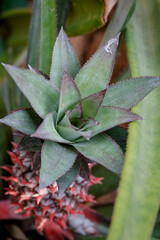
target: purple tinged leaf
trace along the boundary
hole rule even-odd
[[[95,117],[101,105],[105,95],[106,91],[106,90],[107,89],[103,90],[87,97],[81,100],[82,107],[83,117],[84,118],[88,117],[93,118]]]
[[[126,81],[119,82],[109,87],[104,98],[102,105],[105,105],[119,107],[127,109],[131,108],[144,98],[148,93],[159,86],[160,86],[160,77],[138,77],[138,78],[126,80]]]
[[[102,165],[111,171],[119,175],[121,172],[123,164],[124,158],[123,154],[121,150],[117,144],[108,136],[104,134],[98,134],[98,135],[90,139],[90,141],[83,142],[72,144],[77,150],[78,151],[87,158],[96,162]]]
[[[72,78],[68,75],[68,73],[64,71],[61,83],[60,97],[59,102],[59,107],[58,112],[57,121],[61,119],[61,118],[65,112],[65,110],[67,110],[77,102],[79,101],[81,97],[80,98],[80,93],[75,83]]]
[[[77,76],[75,80],[76,83],[81,93],[82,98],[84,98],[97,92],[106,89],[110,80],[113,69],[115,59],[119,40],[119,35],[118,35],[110,40],[104,45],[99,49],[97,51],[90,60],[86,63]]]
[[[13,79],[22,92],[26,97],[31,104],[34,109],[40,117],[44,118],[49,112],[57,111],[58,109],[58,102],[59,94],[57,90],[47,81],[46,82],[45,78],[31,71],[13,66],[7,64],[3,64],[7,71]]]
[[[25,135],[22,139],[18,145],[18,147],[14,150],[17,151],[39,151],[41,149],[42,145],[42,143],[40,139],[30,137],[30,136]]]
[[[32,108],[27,108],[29,109],[24,109],[13,112],[5,117],[1,119],[0,118],[0,123],[3,123],[21,132],[29,135],[33,134],[39,125],[41,124],[42,120],[34,111]]]
[[[32,137],[41,138],[41,139],[50,140],[57,142],[65,143],[69,143],[69,141],[62,138],[57,131],[55,127],[55,122],[57,114],[55,113],[49,113],[44,119],[43,121],[34,134],[32,134]]]
[[[31,66],[28,64],[29,70],[38,74],[42,76],[47,80],[49,80],[49,76],[41,71],[37,69],[36,68]]]
[[[99,133],[107,130],[123,123],[129,122],[137,120],[142,120],[142,118],[136,114],[128,110],[115,107],[102,106],[99,111],[96,117],[96,119],[99,123],[99,125],[94,126],[89,129],[92,129],[94,131],[93,136]]]
[[[41,152],[39,151],[35,153],[33,157],[33,171],[36,171],[40,169],[41,163]]]
[[[60,195],[64,193],[66,190],[73,182],[77,176],[80,170],[81,164],[81,162],[79,158],[77,158],[74,163],[70,170],[57,180],[57,182],[59,193]]]
[[[71,122],[75,120],[75,119],[79,119],[82,118],[82,108],[81,103],[79,104],[72,110],[67,111],[66,113],[68,116]]]
[[[40,179],[40,189],[46,187],[51,184],[66,173],[72,166],[74,163],[77,157],[77,151],[71,146],[67,146],[51,141],[45,141],[42,148],[41,159]]]
[[[61,82],[64,70],[74,79],[80,68],[80,66],[77,58],[73,48],[68,38],[63,29],[62,27],[61,30],[57,38],[54,48],[52,62],[51,66],[50,79],[55,85],[60,90]]]
[[[84,179],[89,182],[90,180],[90,170],[89,169],[87,160],[82,156],[81,157],[81,165],[79,175]]]

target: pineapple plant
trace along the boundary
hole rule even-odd
[[[13,143],[13,151],[9,153],[13,163],[13,167],[5,166],[2,167],[13,175],[10,177],[2,177],[10,184],[7,190],[6,194],[12,195],[13,203],[18,206],[17,211],[18,212],[28,216],[34,216],[38,231],[42,231],[46,224],[50,221],[60,226],[63,230],[78,229],[75,224],[79,225],[80,219],[87,218],[85,215],[86,208],[84,202],[94,202],[94,198],[87,193],[89,187],[94,184],[101,183],[101,178],[94,177],[91,173],[91,169],[94,164],[100,164],[120,176],[123,165],[124,157],[122,151],[116,142],[108,135],[107,131],[112,128],[120,124],[143,119],[139,116],[129,110],[147,95],[152,90],[160,85],[160,77],[141,77],[124,81],[111,85],[109,83],[111,77],[116,56],[119,39],[119,34],[100,47],[90,60],[81,69],[78,60],[74,51],[65,32],[61,29],[54,47],[51,68],[49,76],[30,65],[28,70],[6,64],[3,65],[32,106],[29,108],[17,110],[0,120],[0,122],[10,126],[16,130],[18,135],[22,138],[18,144]],[[88,219],[87,227],[88,231],[81,231],[82,234],[97,234],[96,226]]]

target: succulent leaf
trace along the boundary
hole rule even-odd
[[[108,136],[104,134],[100,134],[90,139],[90,141],[82,142],[78,143],[74,143],[73,146],[83,155],[89,159],[90,159],[98,163],[99,163],[111,171],[119,175],[121,172],[122,167],[123,165],[124,157],[122,152],[118,145]]]
[[[42,120],[34,111],[33,109],[29,108],[28,109],[24,109],[13,112],[5,117],[1,119],[0,118],[0,122],[5,124],[21,132],[29,135],[33,134],[39,125],[41,124]]]
[[[31,65],[28,64],[29,70],[43,76],[46,80],[49,80],[49,76],[41,71],[37,69],[36,68],[31,66]]]
[[[81,161],[77,158],[74,163],[70,170],[65,174],[57,180],[58,189],[60,194],[63,194],[68,187],[70,186],[77,176],[80,170],[81,165]]]
[[[107,89],[103,90],[87,97],[81,100],[82,107],[83,117],[84,118],[88,117],[93,118],[95,117],[101,105],[105,95],[106,91],[106,90]]]
[[[68,75],[68,73],[64,71],[63,76],[61,82],[61,86],[59,102],[59,108],[58,110],[57,123],[61,118],[65,112],[65,110],[70,109],[70,107],[74,105],[75,103],[79,101],[81,97],[80,98],[80,93],[75,83],[72,78]]]
[[[104,90],[107,87],[110,80],[113,68],[117,50],[117,48],[119,40],[119,35],[116,36],[116,37],[110,40],[96,52],[90,60],[84,66],[80,71],[75,80],[76,83],[81,93],[82,98],[88,97],[88,96],[100,91]]]
[[[107,105],[119,107],[127,109],[129,109],[135,105],[140,101],[151,91],[157,87],[160,86],[160,77],[138,77],[134,79],[130,79],[126,81],[119,82],[109,87],[104,98],[102,105]]]
[[[51,141],[45,141],[43,147],[42,146],[41,161],[40,180],[40,189],[41,189],[51,184],[64,174],[71,168],[77,157],[77,151],[71,146],[67,146]]]
[[[40,117],[44,118],[49,112],[57,111],[58,109],[58,98],[59,94],[57,90],[47,81],[41,76],[29,70],[24,69],[13,66],[7,64],[3,64],[7,71],[14,80],[17,85],[26,97],[31,104],[34,109]]]
[[[137,120],[142,120],[142,118],[136,114],[128,110],[115,107],[106,106],[102,106],[99,111],[96,117],[96,119],[99,123],[99,124],[92,127],[93,131],[94,131],[93,136],[99,133],[107,130],[123,123],[129,122]]]
[[[55,127],[55,122],[57,113],[56,115],[55,111],[54,113],[51,113],[47,114],[43,121],[34,134],[32,134],[32,138],[33,137],[49,140],[57,142],[65,143],[69,143],[70,142],[66,140],[61,137],[57,131]]]
[[[64,70],[74,79],[80,68],[80,66],[74,50],[71,44],[70,43],[68,38],[66,34],[62,28],[57,38],[54,48],[53,54],[51,67],[50,80],[60,89],[62,77],[64,72]]]
[[[18,145],[16,149],[16,151],[40,151],[42,146],[42,141],[41,143],[40,139],[36,138],[31,138],[30,136],[26,135],[25,135],[22,139]]]

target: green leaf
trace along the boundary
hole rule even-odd
[[[102,105],[107,105],[119,107],[127,109],[129,109],[135,105],[140,101],[151,91],[159,86],[160,86],[160,77],[136,77],[138,78],[127,80],[128,81],[119,82],[111,86],[107,91],[103,101]]]
[[[70,170],[64,175],[57,180],[58,189],[60,194],[63,194],[66,190],[72,183],[74,181],[78,174],[80,169],[81,163],[80,159],[77,158],[74,163]]]
[[[73,48],[71,45],[67,36],[63,30],[62,28],[57,38],[54,48],[52,61],[50,77],[51,81],[60,89],[62,77],[64,72],[64,70],[74,79],[80,68],[80,66],[77,58]]]
[[[1,27],[1,31],[3,35],[3,36],[6,40],[5,42],[7,46],[8,47],[17,47],[23,46],[23,47],[27,45],[28,37],[29,24],[31,15],[31,10],[28,8],[29,9],[26,8],[22,9],[12,9],[1,13],[0,20],[2,24]]]
[[[123,154],[120,148],[119,147],[111,138],[104,134],[100,134],[92,138],[91,139],[91,140],[87,142],[88,141],[72,144],[81,154],[90,159],[98,163],[99,163],[111,171],[119,175],[121,172],[121,171],[123,164],[123,158],[124,160]]]
[[[75,81],[81,93],[82,98],[88,97],[88,96],[100,91],[105,90],[110,80],[116,55],[119,38],[118,34],[116,37],[112,39],[99,49],[98,50],[93,56],[84,66],[79,73],[76,78]]]
[[[114,173],[108,170],[99,164],[96,164],[92,169],[92,174],[97,177],[103,177],[102,184],[95,184],[89,188],[89,194],[93,194],[95,197],[96,198],[100,197],[108,193],[113,191],[118,187],[119,181],[120,178]]]
[[[75,149],[71,146],[67,146],[50,141],[45,141],[43,146],[42,148],[41,159],[40,180],[40,189],[46,187],[51,184],[64,174],[71,168],[77,157],[77,153]]]
[[[83,114],[83,118],[90,117],[90,118],[94,118],[96,115],[101,105],[105,95],[106,91],[106,90],[107,89],[103,90],[87,97],[81,100],[82,110]]]
[[[0,122],[5,124],[21,132],[29,135],[33,134],[39,125],[41,124],[42,120],[33,110],[33,109],[30,108],[30,109],[19,110],[12,113],[1,119],[0,118]]]
[[[160,190],[159,186],[160,178],[160,115],[159,107],[160,99],[160,88],[157,88],[132,109],[134,112],[141,115],[146,120],[142,121],[137,121],[130,124],[125,163],[120,184],[119,193],[114,209],[113,220],[107,240],[133,240],[138,239],[143,240],[150,239],[153,229],[159,208],[160,200]],[[127,27],[126,37],[126,41],[129,63],[132,77],[138,77],[142,75],[160,75],[160,69],[159,65],[160,61],[160,25],[156,23],[160,22],[160,5],[158,0],[153,1],[147,0],[139,0],[137,2],[135,11]]]
[[[105,9],[104,3],[103,0],[80,0],[82,1],[77,0],[73,0],[71,1],[70,2],[70,7],[67,19],[66,26],[66,30],[68,35],[71,36],[86,34],[97,29],[105,24],[103,20],[103,16]]]
[[[68,143],[70,142],[66,140],[61,137],[57,131],[55,127],[56,113],[51,113],[47,114],[40,126],[39,126],[34,134],[32,134],[32,137],[35,137],[48,140],[56,141],[57,142]]]
[[[126,23],[127,23],[126,20],[128,20],[131,16],[133,12],[135,5],[135,0],[119,0],[118,5],[116,9],[115,13],[110,22],[105,33],[101,42],[101,46],[102,45],[107,41],[115,36],[120,32],[123,30],[125,22]]]
[[[33,11],[30,26],[29,38],[28,47],[27,65],[29,64],[35,67],[38,67],[39,61],[39,48],[40,30],[40,19],[41,11],[40,13],[41,8],[41,4],[39,0],[34,0]]]
[[[96,117],[96,119],[99,123],[99,124],[90,128],[91,129],[94,131],[93,136],[99,133],[107,130],[111,128],[121,124],[124,123],[137,120],[142,120],[142,118],[136,114],[128,110],[114,107],[102,106],[99,111]]]
[[[128,133],[127,129],[122,127],[115,127],[111,129],[106,131],[106,134],[110,136],[112,139],[116,141],[123,151],[124,153],[126,149],[126,144]]]
[[[57,121],[59,121],[61,119],[65,112],[65,110],[67,110],[77,102],[81,99],[80,93],[75,83],[72,78],[68,75],[68,73],[64,71],[64,72],[61,83],[61,88],[60,92],[59,105]]]
[[[7,64],[3,64],[7,71],[13,79],[17,85],[29,101],[34,109],[40,117],[44,118],[49,112],[57,111],[58,105],[58,92],[49,82],[45,80],[45,78],[31,71],[13,66]]]
[[[63,25],[64,28],[66,24],[66,21],[67,17],[70,4],[70,0],[56,0],[56,4],[57,16],[57,25],[58,33]]]
[[[25,135],[22,139],[18,145],[19,146],[15,149],[18,151],[40,151],[42,146],[42,141],[41,143],[40,139],[34,138],[27,135]]]
[[[55,43],[57,34],[56,15],[56,7],[55,0],[43,0],[39,3],[41,6],[41,16],[40,35],[40,41],[39,48],[40,46],[39,55],[39,69],[43,72],[47,74],[51,73],[50,72],[51,61],[53,48]]]

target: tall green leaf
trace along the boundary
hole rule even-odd
[[[40,27],[41,9],[41,5],[40,0],[34,0],[33,11],[30,26],[29,40],[28,45],[28,49],[27,64],[29,64],[34,67],[38,67],[39,59],[39,47],[40,31]]]
[[[55,0],[41,0],[41,16],[40,35],[40,43],[39,48],[40,46],[39,61],[39,69],[43,72],[47,74],[49,74],[50,70],[51,60],[53,49],[54,44],[56,40],[57,34],[56,15],[56,7]]]
[[[159,207],[160,201],[160,190],[159,186],[160,178],[160,115],[159,107],[160,97],[160,89],[156,89],[146,97],[145,97],[143,101],[133,108],[134,112],[141,115],[145,120],[132,123],[130,125],[128,142],[126,154],[126,159],[120,185],[119,193],[116,204],[108,240],[133,240],[137,239],[144,240],[150,239]],[[160,5],[158,0],[139,0],[137,3],[135,12],[127,28],[126,41],[129,61],[132,77],[137,77],[143,75],[160,75],[160,70],[159,66],[160,62],[160,25],[158,24],[160,20]]]

